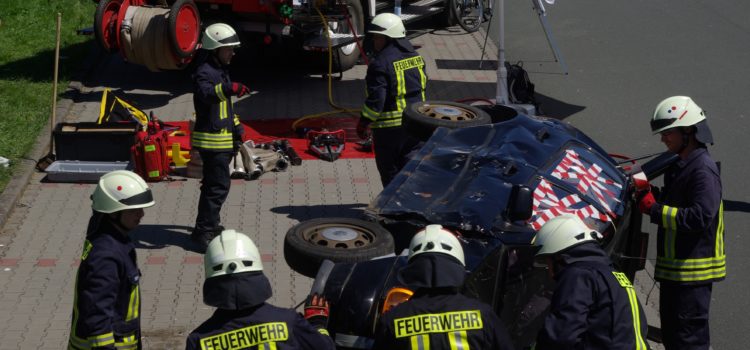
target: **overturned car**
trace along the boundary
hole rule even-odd
[[[285,259],[295,271],[317,278],[312,289],[325,293],[332,306],[328,329],[340,349],[367,349],[372,346],[375,327],[380,316],[391,307],[408,299],[412,292],[398,282],[397,273],[406,263],[406,249],[412,236],[426,225],[436,223],[457,232],[464,249],[467,276],[461,293],[489,303],[505,323],[518,349],[532,344],[547,311],[554,284],[543,267],[535,265],[533,241],[537,230],[548,220],[563,213],[573,213],[604,235],[603,245],[615,264],[632,279],[636,271],[643,268],[648,236],[641,232],[641,216],[635,203],[635,186],[631,173],[642,169],[648,179],[658,176],[674,157],[658,157],[640,167],[628,159],[617,161],[588,137],[567,123],[552,119],[520,115],[496,105],[491,108],[492,116],[477,108],[452,104],[437,108],[408,108],[428,113],[405,113],[407,129],[419,128],[415,135],[429,136],[424,145],[397,176],[366,209],[367,220],[327,218],[302,222],[288,231],[285,243]],[[460,114],[468,118],[443,118]],[[480,118],[495,123],[478,123]],[[429,123],[431,115],[438,123]],[[467,119],[470,127],[462,127]]]

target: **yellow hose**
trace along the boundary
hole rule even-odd
[[[333,101],[332,90],[332,79],[333,75],[332,68],[332,45],[328,23],[323,15],[316,5],[314,8],[323,22],[328,46],[328,80],[327,84],[328,92],[328,99],[329,105],[335,109],[335,110],[313,114],[306,115],[299,118],[292,123],[292,130],[296,131],[298,124],[303,121],[325,116],[343,113],[353,114],[351,113],[361,112],[361,109],[352,109],[339,106]],[[353,27],[349,29],[356,30]]]

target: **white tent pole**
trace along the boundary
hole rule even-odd
[[[497,83],[496,98],[496,104],[507,105],[509,104],[507,84],[507,71],[505,67],[505,58],[504,17],[504,0],[497,0],[497,6],[499,21],[498,55]]]

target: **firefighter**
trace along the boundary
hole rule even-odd
[[[241,44],[235,31],[228,24],[216,23],[207,27],[201,39],[202,49],[210,51],[205,61],[198,66],[193,76],[193,100],[196,118],[194,129],[191,135],[192,146],[198,150],[202,163],[203,176],[197,216],[191,238],[197,245],[198,251],[204,252],[209,241],[221,232],[220,217],[221,208],[229,193],[231,180],[229,166],[231,159],[238,149],[242,141],[243,129],[238,117],[234,114],[231,96],[241,97],[251,92],[245,85],[232,81],[229,76],[228,67],[234,54],[234,49]]]
[[[400,18],[392,13],[382,13],[373,18],[368,33],[372,34],[373,45],[377,55],[369,64],[366,76],[367,95],[357,128],[359,138],[367,138],[367,127],[371,128],[376,164],[384,188],[408,161],[407,155],[418,146],[419,142],[408,135],[402,127],[402,114],[406,107],[413,102],[424,101],[427,78],[424,59],[415,50],[411,44],[405,37],[405,28]]]
[[[513,348],[510,338],[504,326],[490,306],[459,293],[465,277],[465,264],[462,246],[454,234],[439,225],[429,225],[414,236],[410,243],[408,263],[398,274],[398,280],[414,292],[410,299],[388,311],[381,318],[377,327],[374,348],[378,350],[411,349],[495,349],[500,350]]]
[[[209,243],[204,260],[206,278],[203,285],[203,293],[204,303],[217,309],[211,317],[192,332],[187,338],[186,349],[306,349],[315,350],[336,349],[326,329],[329,310],[328,302],[321,296],[311,295],[306,302],[303,316],[289,309],[281,308],[265,303],[272,295],[271,285],[263,272],[263,267],[258,249],[252,240],[244,234],[231,230],[225,230]]]
[[[615,271],[609,258],[597,241],[602,237],[598,232],[589,228],[578,216],[571,214],[563,214],[549,220],[539,229],[534,245],[541,247],[535,256],[546,263],[549,272],[557,284],[551,301],[550,310],[538,335],[535,350],[553,349],[558,350],[569,349],[636,350],[647,349],[646,338],[648,324],[631,282],[624,273]]]
[[[140,298],[139,281],[141,276],[137,263],[135,246],[128,236],[129,232],[138,226],[146,208],[155,205],[152,193],[143,179],[138,175],[130,171],[121,170],[108,173],[101,177],[91,197],[93,213],[89,221],[76,279],[72,318],[68,349],[141,349],[140,308]]]
[[[655,269],[655,279],[660,282],[660,312],[663,341],[666,349],[709,349],[710,343],[709,320],[709,309],[713,282],[722,281],[726,275],[722,190],[719,168],[708,152],[706,144],[714,144],[705,113],[689,96],[672,96],[659,103],[651,120],[651,129],[654,134],[658,133],[668,150],[678,155],[680,159],[667,169],[664,178],[664,187],[659,191],[658,200],[651,191],[643,195],[639,203],[641,211],[650,217],[650,221],[658,226],[657,249],[657,259]]]

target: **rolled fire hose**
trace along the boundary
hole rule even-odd
[[[168,37],[168,29],[170,9],[158,7],[130,6],[127,10],[125,17],[122,23],[120,35],[123,55],[131,63],[144,65],[151,71],[169,70],[180,69],[179,62],[172,52]]]

